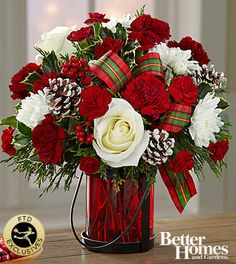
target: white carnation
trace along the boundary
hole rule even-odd
[[[215,137],[215,133],[219,133],[220,131],[220,127],[222,127],[224,123],[222,122],[220,117],[218,116],[222,111],[222,109],[217,108],[220,99],[221,98],[217,97],[214,98],[214,94],[213,93],[209,93],[201,100],[200,100],[195,109],[193,115],[191,119],[191,126],[189,127],[189,131],[191,136],[194,141],[196,146],[203,147],[201,146],[208,147],[210,142],[214,142],[216,141]]]
[[[160,44],[151,49],[150,51],[159,53],[160,55],[161,60],[164,67],[168,67],[172,68],[173,72],[178,75],[185,75],[193,73],[193,72],[201,70],[201,68],[198,63],[198,62],[193,60],[189,60],[191,57],[191,50],[181,50],[178,46],[177,48],[173,47],[169,48],[165,43],[160,43]]]
[[[127,28],[131,26],[130,25],[134,19],[135,18],[132,18],[130,14],[125,14],[127,15],[124,15],[120,18],[116,18],[116,17],[112,15],[109,22],[105,23],[102,23],[102,26],[107,28],[113,32],[111,33],[116,33],[116,26],[119,22],[123,27]]]
[[[16,119],[32,129],[34,129],[44,118],[44,116],[50,112],[47,97],[48,93],[48,89],[45,88],[43,91],[38,91],[38,93],[36,94],[31,93],[31,95],[22,100],[21,108],[18,113],[16,117]]]

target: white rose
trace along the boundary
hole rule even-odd
[[[140,114],[136,112],[130,104],[126,101],[122,99],[113,98],[108,110],[105,115],[101,117],[94,120],[94,137],[93,146],[99,156],[103,159],[105,163],[112,167],[133,166],[137,166],[139,161],[147,146],[149,142],[149,136],[148,132],[144,130],[143,120]]]
[[[69,54],[70,57],[75,51],[75,49],[72,44],[73,43],[68,40],[67,41],[67,37],[72,31],[76,30],[77,26],[69,27],[59,27],[59,26],[48,32],[43,33],[40,41],[36,42],[35,47],[38,48],[42,49],[43,51],[47,51],[49,52],[54,51],[58,57],[58,59],[60,54],[64,55]],[[37,55],[35,59],[40,62],[42,61],[42,57],[41,55]]]

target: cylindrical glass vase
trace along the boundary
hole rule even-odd
[[[132,220],[144,194],[145,189],[147,185],[141,176],[136,187],[131,179],[126,179],[124,183],[120,186],[120,191],[115,192],[111,177],[104,181],[101,177],[87,176],[87,206],[86,227],[86,231],[81,234],[86,245],[95,246],[104,245],[105,243],[110,242],[120,235],[126,228]],[[146,251],[153,247],[154,243],[154,188],[152,186],[148,195],[144,201],[142,206],[134,222],[128,231],[123,235],[121,239],[112,246],[94,250],[92,251],[101,252],[124,253],[141,252]]]

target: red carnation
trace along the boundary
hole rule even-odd
[[[89,19],[88,19],[83,23],[88,24],[90,24],[96,22],[100,23],[104,22],[105,23],[111,20],[106,18],[105,19],[105,14],[101,14],[97,12],[93,12],[95,13],[89,13]]]
[[[82,100],[79,104],[79,112],[82,116],[87,117],[90,121],[94,120],[94,119],[102,116],[106,113],[108,109],[108,105],[110,104],[112,98],[111,95],[106,88],[102,89],[98,86],[94,85],[85,89],[81,92],[80,96]]]
[[[208,64],[210,60],[207,53],[204,49],[201,43],[198,42],[192,39],[191,37],[187,36],[183,38],[182,39],[179,43],[175,41],[169,41],[168,44],[169,47],[179,47],[183,50],[191,50],[192,54],[192,59],[198,61],[200,65],[207,64]]]
[[[192,157],[192,155],[190,151],[186,151],[184,148],[183,150],[179,151],[176,156],[175,159],[170,162],[170,170],[177,173],[178,172],[184,172],[192,169],[194,165],[194,161]]]
[[[28,63],[28,64],[21,68],[21,70],[13,75],[11,79],[11,83],[9,86],[9,88],[12,93],[11,97],[15,100],[16,99],[23,99],[28,96],[29,96],[29,92],[28,89],[29,85],[27,84],[22,83],[27,77],[30,74],[34,72],[38,72],[41,73],[42,71],[40,66],[34,63]]]
[[[198,95],[198,88],[193,82],[192,78],[189,76],[181,76],[179,77],[173,78],[171,86],[169,88],[169,92],[176,102],[186,105],[191,106],[196,103],[196,102]]]
[[[85,172],[87,175],[91,175],[95,173],[99,170],[100,166],[100,161],[96,158],[90,156],[86,156],[80,159],[80,167],[79,167],[81,171]]]
[[[55,119],[52,115],[48,114],[44,116],[46,117],[45,118],[32,132],[32,139],[33,147],[36,148],[40,161],[46,164],[58,164],[62,162],[63,147],[62,144],[66,136],[66,133],[64,129],[60,127],[55,123]]]
[[[86,39],[93,37],[93,27],[91,26],[87,26],[89,27],[83,27],[80,29],[76,31],[72,31],[67,38],[67,39],[71,41],[75,41],[79,42]]]
[[[44,88],[49,86],[49,79],[54,79],[60,77],[60,74],[56,72],[48,72],[50,73],[43,74],[40,78],[40,79],[35,81],[33,85],[34,89],[33,92],[36,93],[40,90],[43,90]]]
[[[20,83],[18,84],[13,84],[9,85],[9,88],[12,93],[11,98],[14,100],[19,99],[23,99],[28,96],[30,95],[28,89],[29,85]]]
[[[95,55],[97,59],[104,55],[104,54],[110,50],[111,50],[116,53],[117,53],[123,48],[123,44],[122,40],[118,39],[114,39],[111,37],[106,37],[103,41],[103,43],[95,47],[94,52]]]
[[[129,41],[135,41],[136,39],[139,41],[142,50],[146,50],[153,47],[156,43],[164,42],[166,40],[170,38],[170,28],[168,23],[156,18],[152,18],[151,15],[144,14],[138,17],[131,23],[130,28],[131,33],[129,35]]]
[[[2,146],[2,151],[6,153],[11,156],[15,154],[16,152],[16,150],[13,144],[12,144],[14,129],[10,126],[6,129],[4,129],[1,137],[2,143],[1,148]]]
[[[219,141],[215,143],[210,144],[208,148],[211,153],[210,158],[215,162],[223,160],[224,157],[228,151],[229,147],[229,141],[226,139]]]
[[[165,84],[159,79],[153,75],[145,73],[143,73],[129,83],[122,94],[124,98],[131,103],[135,110],[139,110],[144,115],[150,116],[154,120],[159,118],[160,114],[165,113],[168,109],[170,105],[170,100],[167,93],[165,89]]]

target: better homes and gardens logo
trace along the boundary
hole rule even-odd
[[[170,232],[160,232],[161,236],[161,241],[160,245],[163,246],[168,246],[172,245],[174,246],[176,250],[176,254],[175,258],[178,259],[196,259],[217,260],[228,259],[228,256],[229,250],[227,245],[204,245],[204,240],[207,238],[203,236],[189,236],[191,235],[172,236]]]

